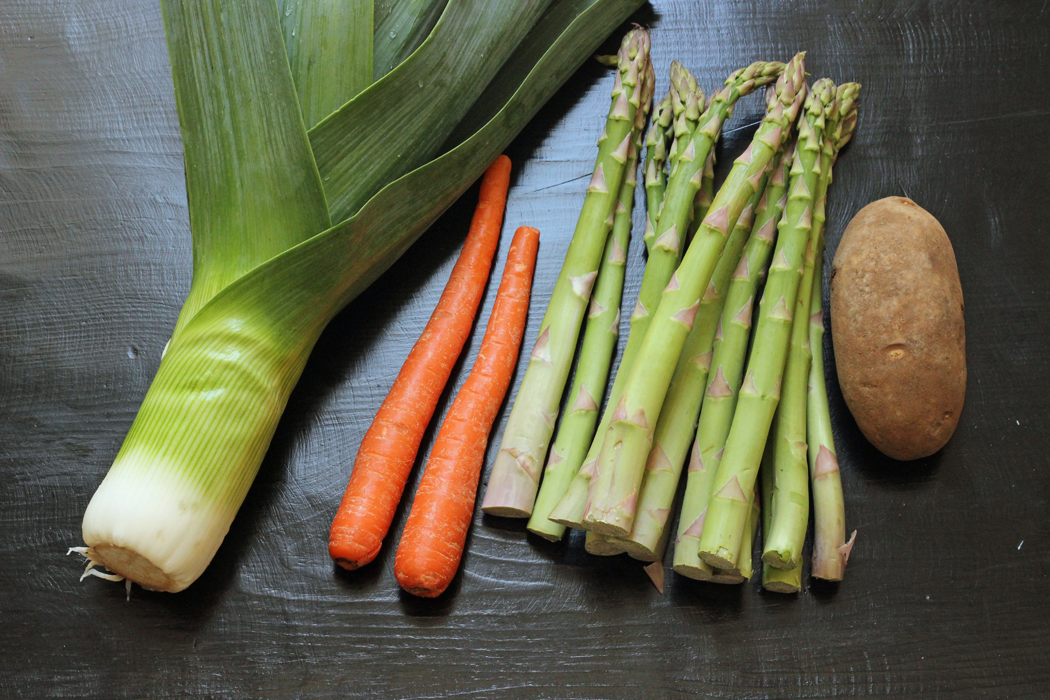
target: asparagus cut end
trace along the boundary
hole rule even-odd
[[[590,554],[598,556],[615,556],[623,553],[624,549],[620,546],[620,542],[615,538],[609,538],[589,530],[585,539],[585,551]]]
[[[516,459],[505,450],[501,450],[497,457],[481,509],[486,514],[500,517],[515,518],[527,518],[531,515],[537,488],[536,479],[520,462],[521,458]],[[496,470],[501,464],[510,464],[501,471]]]
[[[674,571],[678,574],[694,580],[703,581],[710,581],[712,577],[712,569],[703,562],[695,564],[678,564],[674,565]]]
[[[584,528],[591,532],[608,537],[624,538],[630,535],[627,528],[613,524],[596,521],[591,521],[585,519],[583,523]]]
[[[648,562],[656,561],[658,557],[657,553],[651,548],[645,545],[630,539],[622,538],[610,538],[615,540],[619,543],[621,550],[636,560]]]
[[[743,583],[747,580],[742,574],[734,571],[715,571],[710,577],[709,582],[718,584],[735,585]]]
[[[762,559],[763,563],[777,569],[788,570],[795,568],[800,562],[800,558],[797,553],[785,550],[786,551],[767,551],[763,553]]]
[[[720,546],[713,552],[700,551],[699,555],[703,561],[714,569],[720,569],[731,570],[735,568],[737,552],[730,551],[729,549]]]
[[[509,506],[488,506],[482,509],[485,514],[498,517],[522,519],[523,518],[529,518],[531,515],[531,511],[526,509]]]
[[[833,552],[818,551],[815,543],[811,574],[816,578],[835,582],[843,580],[845,568],[856,539],[857,532],[855,529],[846,543],[834,548]]]
[[[546,519],[531,518],[527,526],[528,531],[542,538],[552,542],[558,542],[563,538],[566,528],[565,526]]]
[[[789,580],[775,579],[763,580],[763,589],[773,592],[785,594],[794,594],[800,592],[801,588],[800,582],[796,584]]]

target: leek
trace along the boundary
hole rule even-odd
[[[87,507],[82,528],[89,559],[152,590],[180,591],[195,581],[212,559],[254,479],[290,393],[326,323],[385,270],[457,199],[565,80],[639,4],[640,0],[567,0],[551,5],[503,0],[451,0],[430,35],[406,61],[318,123],[309,134],[289,62],[279,13],[271,0],[223,3],[218,0],[164,0],[163,7],[184,147],[194,258],[194,280],[162,363],[110,471]],[[467,112],[488,118],[459,141],[449,142]],[[375,129],[376,114],[398,114],[396,129]],[[513,66],[500,68],[519,45]]]
[[[373,4],[371,0],[276,0],[281,16],[285,48],[305,125],[310,128],[335,111],[373,82]]]
[[[447,4],[447,0],[375,0],[373,11],[373,53],[372,57],[373,79],[378,80],[392,70],[414,52],[430,33]]]

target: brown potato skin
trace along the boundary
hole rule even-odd
[[[935,218],[911,200],[903,197],[890,197],[871,203],[859,211],[846,228],[833,261],[831,275],[831,317],[837,374],[844,397],[863,434],[883,453],[900,461],[927,457],[945,445],[955,430],[964,403],[966,378],[964,310],[962,292],[955,256],[946,232]]]

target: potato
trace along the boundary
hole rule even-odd
[[[837,372],[843,395],[863,434],[883,453],[901,461],[929,456],[945,445],[957,426],[964,400],[966,384],[965,337],[962,291],[954,253],[944,229],[935,218],[908,198],[890,197],[871,203],[859,211],[845,230],[833,261],[831,276],[831,320]]]

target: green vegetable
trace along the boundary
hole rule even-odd
[[[770,430],[770,434],[763,455],[760,468],[762,507],[763,533],[764,537],[768,536],[772,517],[775,464],[775,438],[776,426],[775,421]],[[775,568],[763,562],[762,583],[764,589],[774,592],[791,594],[799,592],[801,588],[802,565],[800,561],[796,566],[790,569]]]
[[[671,128],[675,106],[681,104],[681,99],[673,99],[677,96],[674,86],[677,82],[673,77],[671,90],[654,112],[654,119],[648,131],[646,142],[645,182],[647,195],[647,220],[644,240],[648,252],[655,237],[655,222],[658,218],[665,191],[667,174],[664,168],[668,155],[668,147],[674,134]],[[610,556],[624,553],[623,542],[617,538],[609,538],[589,531],[585,538],[585,552],[599,556]],[[579,455],[579,462],[573,466],[577,473],[585,455],[578,451],[588,449],[594,434],[594,424],[588,427],[590,433],[586,439],[576,441],[573,445],[574,456]],[[566,493],[568,483],[558,483],[558,500]],[[671,67],[672,73],[683,69],[676,60]],[[565,525],[552,522],[551,527],[560,527],[564,533]],[[541,485],[541,499],[546,484]]]
[[[730,279],[738,265],[752,229],[753,213],[766,186],[767,172],[758,191],[752,197],[734,226],[706,291],[700,302],[696,318],[678,360],[663,404],[644,472],[632,531],[625,541],[624,549],[633,557],[648,561],[655,557],[664,532],[682,469],[692,441],[712,359],[712,347],[719,325]],[[770,162],[779,165],[779,157]]]
[[[824,326],[823,322],[821,286],[824,246],[823,224],[826,198],[822,197],[815,210],[815,217],[821,226],[817,241],[809,333],[809,340],[813,358],[809,376],[807,412],[808,454],[814,517],[814,541],[811,573],[814,577],[836,581],[841,580],[856,534],[855,530],[848,543],[845,537],[845,515],[840,473],[832,434],[824,373],[823,352]],[[838,87],[835,105],[835,125],[829,124],[824,139],[823,156],[828,164],[826,178],[829,184],[832,179],[832,167],[841,148],[850,140],[856,121],[856,102],[860,87],[857,83],[846,83]]]
[[[806,455],[806,393],[811,357],[808,339],[809,311],[814,265],[814,241],[811,237],[806,249],[803,277],[798,290],[793,317],[790,343],[776,418],[774,453],[774,486],[771,525],[764,539],[763,562],[775,568],[791,569],[800,564],[809,514],[809,488]]]
[[[622,292],[631,230],[641,129],[634,130],[634,142],[629,153],[625,178],[621,187],[615,212],[612,234],[608,239],[591,300],[566,413],[559,424],[543,475],[543,479],[527,527],[529,531],[552,541],[560,540],[566,528],[547,519],[551,510],[561,497],[580,466],[597,421],[597,413],[603,397],[618,336]],[[650,106],[647,102],[639,112],[641,118],[636,122],[643,122]],[[649,80],[655,82],[654,76],[650,73]]]
[[[621,373],[633,361],[648,322],[648,315],[640,312],[647,300],[658,294],[658,286],[669,278],[679,254],[678,236],[659,236],[647,226],[645,238],[649,256],[645,267],[640,293],[630,320],[628,340],[619,364]],[[596,453],[595,444],[600,444],[599,437],[607,427],[609,411],[608,404],[596,432],[586,442],[587,451],[582,464],[549,518],[565,526],[579,528]],[[692,75],[676,61],[671,66],[671,101],[674,131],[684,134],[696,125],[694,113],[704,99]],[[668,203],[668,189],[663,192],[663,200],[659,205],[661,220],[674,216],[669,212],[681,206],[680,201],[674,198],[675,184],[673,179],[668,183],[673,201]],[[610,392],[609,404],[616,400],[621,387],[618,376]],[[670,159],[677,163],[679,150],[677,138],[670,148]],[[592,548],[597,546],[592,535]],[[660,228],[659,219],[655,225]]]
[[[687,236],[687,246],[695,235],[708,211],[713,199],[714,173],[714,167],[716,159],[714,151],[712,151],[702,173],[701,186],[694,199],[693,206],[693,213]]]
[[[373,54],[372,58],[373,80],[378,80],[394,69],[412,54],[430,34],[447,4],[446,0],[375,0],[373,11]]]
[[[682,244],[679,232],[687,230],[692,210],[692,203],[700,186],[703,170],[724,123],[738,99],[760,86],[773,81],[783,71],[783,64],[759,62],[735,72],[727,79],[725,88],[717,92],[701,117],[704,127],[695,129],[687,141],[676,160],[670,174],[653,243],[650,248],[637,303],[631,317],[629,335],[604,412],[581,468],[551,515],[551,519],[571,527],[581,528],[590,490],[590,482],[615,409],[622,397],[631,369],[644,341],[654,311],[680,260]],[[691,89],[692,82],[680,79],[677,84]],[[681,127],[687,129],[690,122],[686,119]],[[671,153],[679,153],[676,145]]]
[[[673,371],[697,311],[701,294],[707,287],[730,232],[752,195],[761,190],[761,180],[797,113],[804,83],[803,57],[800,53],[787,65],[777,83],[777,100],[773,109],[768,111],[748,149],[736,161],[687,253],[665,289],[626,383],[623,395],[616,404],[601,450],[588,498],[589,503],[583,519],[584,528],[619,537],[627,534],[632,526],[639,488],[653,433]],[[731,84],[713,99],[715,104],[734,90]],[[670,211],[674,172],[664,206]],[[691,205],[694,188],[686,201]],[[662,214],[658,234],[665,223]],[[697,134],[708,128],[709,121]]]
[[[598,142],[598,156],[576,228],[544,317],[490,474],[482,506],[484,513],[507,517],[528,517],[532,512],[542,469],[575,350],[581,326],[614,217],[614,210],[624,177],[637,114],[652,95],[653,84],[644,78],[650,73],[648,33],[637,27],[625,36],[621,45],[611,105],[605,128]]]
[[[275,4],[260,0],[235,3],[165,0],[163,7],[184,147],[194,253],[194,281],[162,363],[110,472],[88,505],[83,528],[89,559],[149,588],[178,591],[191,584],[211,561],[254,478],[290,394],[322,329],[336,313],[388,268],[482,172],[547,99],[638,4],[637,0],[561,3],[545,13],[509,0],[452,0],[429,40],[404,63],[306,135]],[[467,111],[484,125],[457,143],[441,144]],[[375,114],[401,114],[397,129],[374,130]],[[488,62],[498,68],[514,52],[516,61],[498,76]],[[345,134],[330,130],[337,120],[345,126]],[[364,163],[343,161],[367,153]],[[479,98],[478,85],[490,84]]]
[[[674,170],[680,157],[687,149],[705,106],[705,96],[692,73],[677,61],[672,61],[670,68],[670,75],[673,118],[672,141],[669,151],[668,162],[670,169]]]
[[[745,522],[748,516],[747,495],[754,487],[760,461],[779,398],[804,253],[812,228],[814,195],[819,180],[821,140],[824,118],[824,105],[815,93],[807,95],[804,117],[800,121],[786,209],[760,307],[753,343],[724,453],[715,477],[713,493],[708,505],[699,547],[699,557],[715,568],[735,568]]]
[[[806,423],[807,386],[812,355],[809,344],[810,306],[814,276],[815,249],[823,228],[822,205],[828,182],[828,164],[821,153],[811,232],[805,253],[803,272],[796,296],[787,358],[783,378],[777,421],[775,449],[775,474],[771,525],[764,541],[763,561],[776,568],[792,569],[800,562],[809,518],[809,490],[807,460]],[[835,86],[830,79],[821,79],[814,84],[812,91],[822,104],[825,116],[834,112]],[[820,150],[823,151],[825,128],[835,128],[827,116],[822,123],[818,120]]]
[[[646,192],[647,217],[644,241],[648,251],[655,237],[655,227],[664,196],[667,179],[666,165],[670,142],[673,137],[671,126],[673,122],[672,94],[674,90],[672,82],[672,87],[668,94],[653,110],[653,120],[647,133],[645,143],[644,180]]]
[[[772,253],[776,228],[786,202],[786,181],[794,150],[794,143],[788,143],[759,201],[754,224],[741,264],[733,274],[723,307],[719,334],[714,338],[711,366],[715,368],[714,375],[709,375],[690,458],[685,493],[680,514],[673,563],[676,573],[704,581],[712,575],[712,568],[700,560],[698,552],[699,540],[718,465],[732,421],[747,355],[748,342],[751,334],[753,302],[760,282],[765,276]]]
[[[285,47],[305,126],[310,129],[373,83],[373,4],[371,0],[278,0]]]
[[[824,330],[820,285],[814,284],[810,333],[810,344],[815,356],[810,370],[807,415],[808,427],[809,469],[812,493],[815,531],[811,572],[814,577],[832,581],[841,581],[856,534],[855,530],[847,543],[845,536],[845,515],[840,472],[831,429],[822,355]],[[818,256],[816,276],[820,274],[821,262]]]
[[[750,579],[753,574],[753,547],[758,528],[759,506],[755,499],[756,495],[753,491],[749,498],[750,517],[746,520],[738,559],[739,563],[738,567],[731,570],[722,570],[716,569],[711,572],[710,577],[701,579],[714,583],[729,584],[738,584]]]
[[[746,522],[744,535],[742,539],[742,545],[738,560],[740,574],[749,581],[753,575],[753,552],[754,544],[759,529],[760,509],[757,493],[754,489],[748,498],[751,505],[751,516]]]
[[[514,54],[514,64],[523,59],[515,49],[529,50],[530,29],[556,32],[564,20],[549,0],[516,4],[503,0],[487,3],[480,0],[451,0],[427,40],[398,67],[310,130],[309,136],[333,221],[340,221],[354,214],[384,186],[430,161],[445,149],[446,141],[461,122],[473,118],[472,112],[485,113],[486,109],[477,105],[479,85],[491,90],[503,63]],[[396,128],[378,128],[376,115],[403,114]]]

